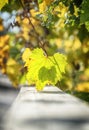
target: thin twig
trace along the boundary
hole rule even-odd
[[[44,43],[40,38],[38,33],[35,28],[29,17],[27,17],[29,21],[29,22],[33,29],[36,35],[36,37],[39,43],[38,42],[39,46],[40,47],[41,47],[43,51],[44,51],[46,56],[48,56],[46,51],[44,47],[43,48]]]
[[[28,15],[24,16],[29,20],[29,23],[32,27],[35,33],[36,37],[37,38],[39,47],[42,48],[42,49],[47,57],[48,55],[44,47],[44,45],[45,43],[41,40],[39,35],[34,26],[29,16]],[[32,14],[29,12],[27,12],[24,6],[21,1],[22,0],[20,0],[21,4],[22,7],[25,13],[29,13]]]

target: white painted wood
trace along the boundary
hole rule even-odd
[[[45,87],[44,91],[40,92],[37,92],[34,87],[22,87],[20,92],[18,96],[7,115],[8,120],[6,120],[6,124],[5,130],[46,130],[89,130],[89,106],[85,103],[78,99],[70,95],[63,92],[59,89],[56,87],[55,87],[49,86],[51,87]]]

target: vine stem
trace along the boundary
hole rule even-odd
[[[38,33],[35,28],[30,18],[28,17],[27,17],[29,21],[30,25],[31,25],[36,35],[36,39],[37,37],[39,47],[41,47],[43,51],[44,51],[46,56],[48,56],[48,55],[44,47],[43,48],[44,43],[40,38]]]
[[[27,14],[26,17],[29,21],[29,23],[32,27],[36,35],[36,39],[37,37],[39,47],[42,48],[43,52],[44,50],[45,56],[49,57],[48,56],[47,52],[43,45],[45,44],[40,38],[40,37],[33,24],[29,16]],[[21,0],[20,1],[21,5],[25,13],[30,13],[31,15],[30,9],[29,12],[27,11],[26,10]]]

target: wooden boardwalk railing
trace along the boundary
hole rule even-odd
[[[51,87],[47,87],[41,92],[37,92],[34,87],[22,87],[20,92],[14,103],[6,116],[5,123],[6,124],[4,129],[7,130],[89,130],[89,106],[84,102],[70,95],[63,92],[59,89],[55,87],[49,86]]]

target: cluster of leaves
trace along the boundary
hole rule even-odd
[[[67,28],[74,27],[79,27],[80,29],[81,25],[85,25],[87,30],[89,30],[89,12],[88,14],[89,6],[89,0],[76,0],[78,1],[74,0],[51,0],[45,1],[47,0],[41,0],[40,2],[39,0],[39,5],[40,13],[36,16],[42,21],[42,25],[47,27],[48,28],[54,28],[55,24],[57,24],[59,21],[61,26],[61,23],[64,28],[66,26]]]
[[[56,84],[59,80],[62,86],[62,89],[66,90],[70,89],[72,90],[74,89],[78,91],[89,91],[89,59],[88,61],[89,53],[89,12],[88,14],[89,6],[89,0],[36,0],[26,1],[28,2],[26,5],[25,0],[10,0],[6,1],[2,0],[2,2],[0,2],[0,7],[2,11],[6,11],[6,10],[10,12],[14,9],[18,11],[17,15],[16,20],[19,23],[21,31],[17,34],[14,36],[13,34],[15,40],[11,43],[10,55],[19,65],[19,60],[22,65],[21,56],[23,49],[24,51],[24,46],[30,48],[30,50],[26,49],[23,55],[23,60],[25,63],[25,68],[27,68],[27,75],[25,72],[25,76],[22,76],[22,80],[26,75],[27,81],[28,79],[29,84],[36,84],[37,89],[40,90],[44,87],[45,84]],[[59,53],[53,54],[57,51],[58,51],[66,54],[68,58],[69,63],[70,63],[67,67],[67,72],[64,78],[61,78],[64,71],[60,72],[61,71],[57,71],[58,65],[60,70],[63,68],[59,67],[64,64],[64,69],[66,65],[66,61],[63,55],[57,54]],[[37,47],[39,47],[42,49],[33,49]],[[48,62],[46,66],[45,67],[44,62]],[[19,41],[21,41],[20,48],[19,47]],[[18,79],[21,79],[21,75],[19,77]],[[12,43],[16,40],[15,44]],[[62,62],[60,59],[63,58]],[[54,62],[54,58],[55,56],[55,60]],[[21,49],[22,51],[19,50]],[[14,54],[12,53],[15,52]],[[15,68],[14,66],[13,69]],[[21,66],[19,69],[20,70]],[[33,73],[36,72],[35,74]]]
[[[7,35],[3,36],[0,36],[0,68],[2,71],[2,73],[6,73],[6,65],[7,59],[9,55],[8,56],[9,47],[9,43],[8,45],[9,40],[9,36]],[[4,31],[2,30],[4,29],[2,24],[2,20],[0,20],[0,31]]]
[[[20,64],[21,58],[19,57],[21,57],[20,53],[20,49],[23,47],[21,43],[20,42],[15,44],[15,40],[12,44],[13,38],[14,37],[9,35],[9,34],[7,35],[4,29],[2,22],[2,21],[1,19],[0,28],[0,35],[1,33],[0,40],[0,72],[7,75],[10,79],[15,87],[17,87],[18,84],[22,76],[21,77],[22,73],[20,71],[22,67],[21,66],[21,62]]]
[[[69,89],[73,91],[75,90],[78,91],[88,91],[89,93],[89,73],[88,75],[89,69],[89,59],[88,61],[89,53],[89,26],[89,12],[88,14],[89,8],[89,0],[58,0],[50,1],[50,4],[46,3],[45,0],[44,0],[39,3],[40,11],[40,13],[36,16],[42,21],[42,25],[48,28],[50,33],[49,38],[48,36],[49,41],[56,44],[58,48],[59,51],[65,52],[68,58],[68,60],[70,64],[67,68],[67,72],[65,77],[61,82],[62,87],[61,88],[65,90]],[[53,18],[56,17],[55,19]]]
[[[82,12],[80,16],[80,22],[81,24],[85,24],[86,27],[89,32],[89,12],[88,14],[89,8],[89,0],[86,0],[82,2],[82,8],[81,12]]]
[[[13,39],[13,35],[10,35],[10,39],[9,46],[10,46],[9,53],[9,57],[7,60],[6,66],[7,70],[6,72],[9,77],[13,83],[14,86],[18,85],[19,80],[22,84],[24,78],[26,75],[27,80],[29,84],[35,84],[38,91],[43,89],[45,85],[49,84],[53,84],[54,85],[59,81],[61,80],[63,72],[64,73],[65,73],[65,69],[67,62],[66,63],[66,58],[64,55],[57,53],[52,56],[48,56],[48,54],[46,50],[45,49],[48,48],[46,44],[46,48],[45,47],[45,35],[46,35],[44,30],[40,25],[40,23],[37,19],[36,21],[35,15],[36,15],[33,8],[32,7],[34,7],[30,4],[31,5],[29,11],[26,6],[25,8],[24,1],[20,1],[22,5],[23,9],[18,16],[18,14],[17,13],[16,21],[15,23],[11,23],[11,26],[18,25],[21,29],[22,30],[18,33],[20,34],[15,34],[15,36]],[[21,58],[21,51],[19,51],[24,49],[24,47],[24,46],[29,47],[31,49],[26,49],[23,55],[23,61],[26,62],[25,67],[26,68],[27,66],[27,73],[22,76],[20,75],[23,73],[20,73],[21,69],[21,64],[23,64]],[[9,5],[16,1],[9,1],[9,2],[5,7],[3,4],[2,8],[3,7],[2,11],[4,10],[8,10]],[[20,45],[20,41],[21,43],[23,42],[24,44],[25,45],[21,44],[21,47]],[[39,46],[40,48],[33,49],[36,47]],[[36,29],[35,27],[36,25]],[[29,16],[30,15],[32,16]]]

